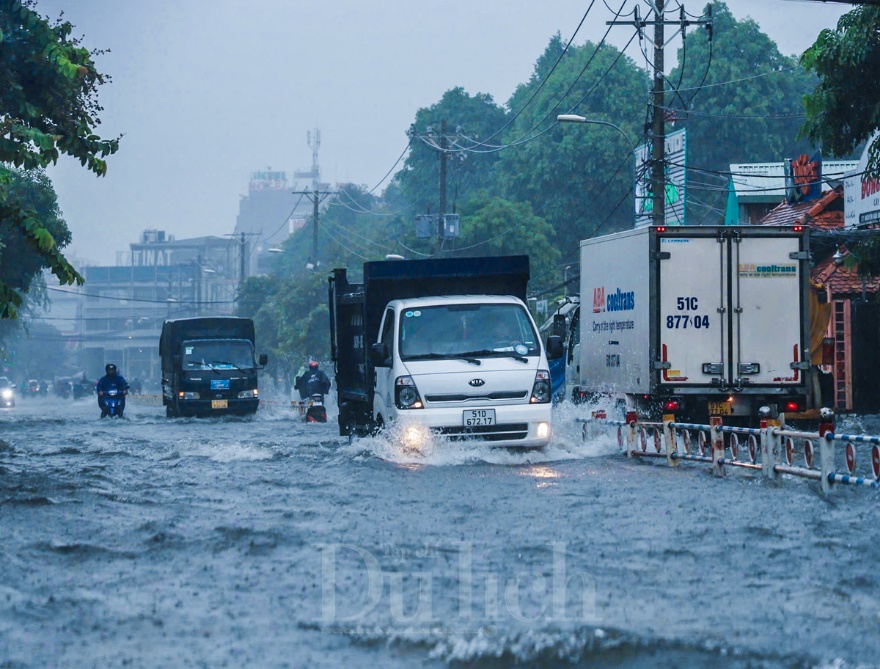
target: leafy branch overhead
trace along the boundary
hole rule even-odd
[[[846,155],[873,137],[880,127],[880,7],[864,5],[851,11],[841,17],[836,28],[823,30],[815,42],[801,57],[802,65],[819,76],[820,82],[815,91],[804,97],[807,119],[802,132],[815,144],[821,145],[835,155]],[[869,151],[868,176],[875,178],[880,177],[880,141],[873,141]]]
[[[73,157],[97,176],[105,176],[107,169],[105,158],[118,150],[120,138],[104,139],[95,132],[102,109],[97,100],[98,87],[110,80],[96,69],[93,56],[101,52],[91,52],[71,36],[73,27],[69,22],[59,20],[51,23],[37,13],[31,0],[0,0],[0,234],[16,236],[27,241],[27,246],[63,284],[83,283],[83,279],[61,253],[62,245],[47,225],[45,213],[27,204],[19,191],[10,187],[19,170],[38,170],[56,162],[61,155]],[[9,275],[8,268],[14,265],[7,242],[0,242],[0,318],[15,318],[32,276]]]

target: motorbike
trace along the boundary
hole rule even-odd
[[[304,406],[304,418],[305,422],[310,422],[327,423],[327,413],[324,404],[324,396],[321,394],[314,394],[302,403]]]
[[[103,404],[101,418],[108,417],[122,417],[123,415],[122,403],[123,397],[123,393],[116,389],[108,389],[103,396]]]

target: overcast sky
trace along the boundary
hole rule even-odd
[[[447,0],[441,3],[389,0],[38,0],[37,11],[54,18],[62,11],[89,48],[111,49],[97,60],[99,69],[114,79],[100,90],[103,122],[98,131],[104,138],[124,134],[119,153],[109,159],[108,176],[99,179],[68,158],[49,170],[74,239],[68,250],[85,259],[109,265],[147,228],[161,228],[178,237],[231,233],[250,172],[268,168],[289,171],[309,169],[312,156],[305,137],[314,126],[321,129],[320,163],[324,182],[355,182],[371,188],[381,180],[408,143],[405,134],[418,108],[435,104],[446,90],[461,85],[469,94],[488,93],[503,105],[518,84],[526,81],[551,36],[558,31],[568,41],[588,6],[590,0]],[[753,17],[786,55],[799,54],[813,42],[820,29],[834,26],[847,5],[791,0],[729,0],[728,5],[737,18]],[[599,42],[612,13],[598,0],[574,43]],[[633,33],[630,26],[613,27],[608,41],[621,48]],[[699,14],[705,2],[685,3],[687,11]],[[667,63],[672,62],[679,39],[668,45]],[[627,0],[627,12],[636,2]]]

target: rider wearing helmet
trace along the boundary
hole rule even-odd
[[[128,384],[122,375],[118,373],[116,365],[112,363],[108,363],[105,367],[106,375],[101,378],[97,383],[97,398],[99,407],[102,411],[102,418],[107,416],[107,411],[104,405],[104,397],[107,391],[115,388],[120,392],[121,400],[118,415],[122,417],[125,407],[125,399],[128,389]]]
[[[315,360],[310,358],[308,370],[303,375],[296,378],[294,387],[299,391],[301,399],[305,400],[313,395],[319,394],[323,396],[330,390],[331,384],[329,379],[325,373],[319,369],[319,363]]]

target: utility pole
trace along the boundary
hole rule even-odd
[[[446,118],[441,119],[439,143],[434,142],[434,134],[432,126],[428,126],[426,134],[417,134],[413,126],[407,133],[411,139],[418,137],[424,143],[440,153],[439,206],[434,232],[430,234],[433,238],[432,249],[432,255],[436,256],[440,254],[442,240],[447,237],[447,207],[447,176],[448,170],[447,166],[449,146],[448,123]],[[422,216],[431,218],[430,224],[433,225],[433,215],[429,213]],[[461,127],[456,127],[456,137],[461,136]],[[450,223],[457,230],[454,220]],[[420,234],[421,238],[427,238],[428,235]]]
[[[446,194],[447,182],[447,121],[444,117],[441,122],[440,153],[440,181],[439,185],[440,189],[439,197],[438,228],[434,243],[433,255],[437,256],[440,250],[440,245],[445,233]]]
[[[664,13],[665,0],[646,0],[654,14],[654,19],[649,21],[640,18],[637,6],[633,21],[609,21],[606,25],[631,25],[638,31],[640,40],[643,36],[643,29],[650,25],[654,27],[653,44],[654,48],[653,83],[651,98],[651,177],[652,225],[662,227],[665,223],[666,190],[665,127],[665,77],[664,68],[665,24],[678,26],[683,35],[688,25],[704,25],[710,30],[710,40],[713,23],[710,4],[707,19],[687,20],[684,5],[679,5],[679,20],[665,20]]]
[[[319,266],[318,255],[318,237],[319,215],[319,206],[322,201],[328,197],[337,193],[334,191],[321,191],[317,189],[313,191],[295,191],[291,194],[304,196],[312,202],[313,206],[313,223],[312,246],[307,269],[314,269]]]
[[[652,98],[653,107],[652,128],[652,215],[654,226],[663,226],[665,222],[665,149],[664,82],[664,27],[663,16],[664,0],[654,0],[656,8],[657,19],[654,24],[654,80]]]
[[[201,254],[197,254],[196,264],[194,269],[195,271],[194,282],[196,295],[195,303],[196,301],[196,314],[197,316],[201,315],[202,287],[201,280],[202,282],[202,275]]]
[[[246,253],[246,233],[242,232],[240,235],[240,272],[239,293],[243,290],[244,283],[246,279],[246,262],[247,258]]]

